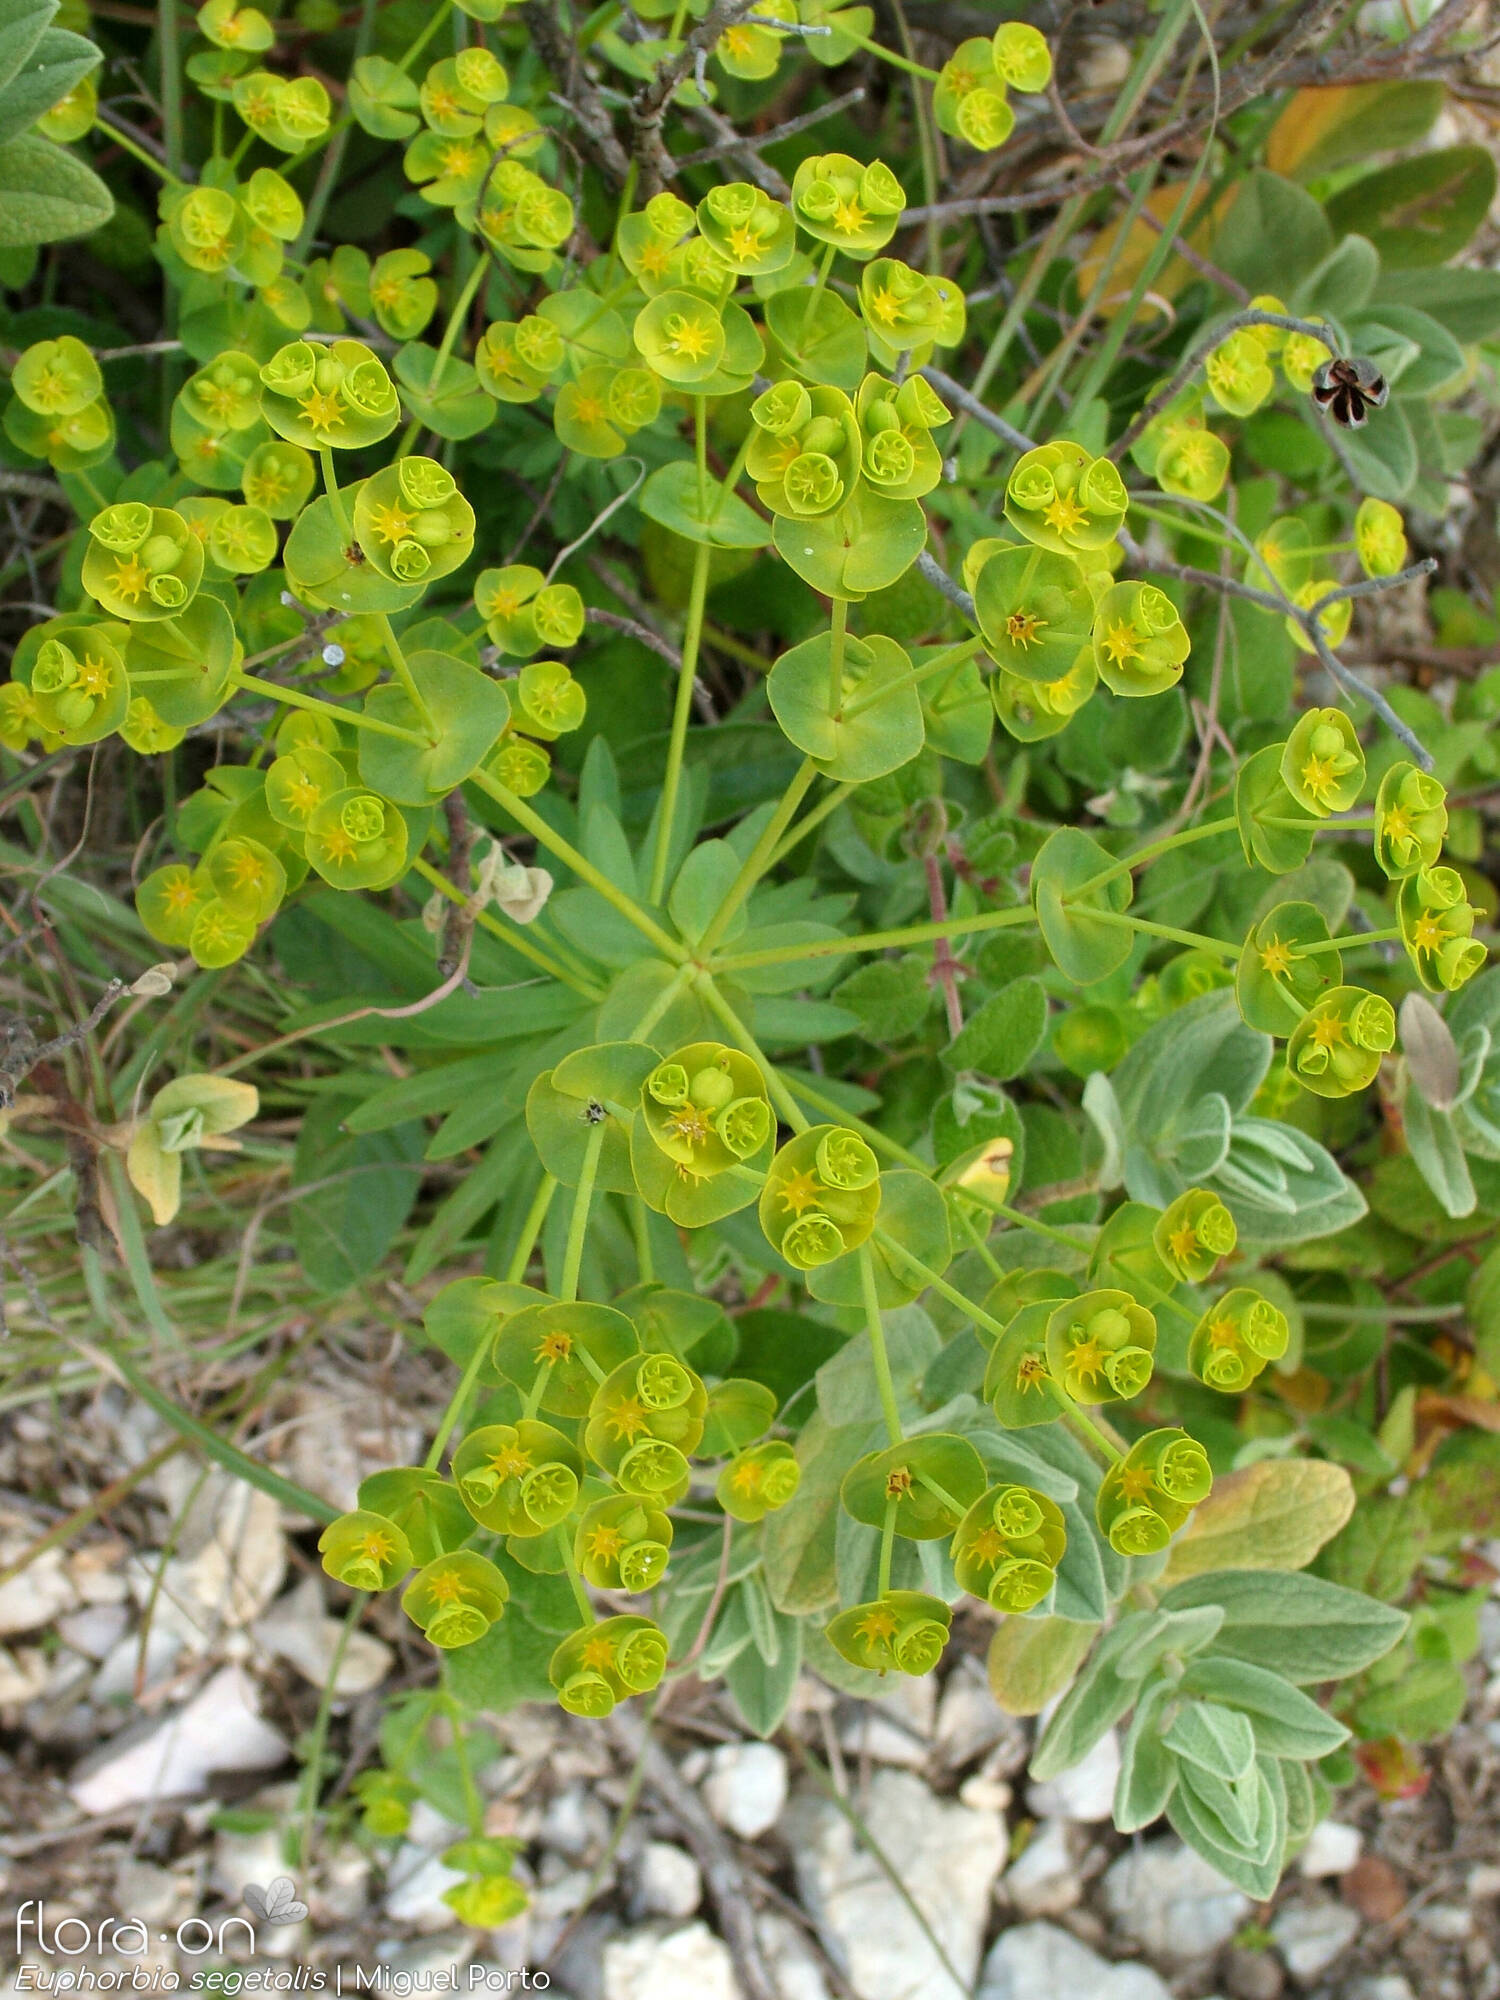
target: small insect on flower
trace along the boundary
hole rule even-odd
[[[1389,395],[1388,384],[1378,368],[1370,361],[1355,357],[1336,357],[1321,364],[1312,375],[1311,392],[1314,402],[1343,428],[1358,428],[1365,424],[1370,409],[1384,407]]]

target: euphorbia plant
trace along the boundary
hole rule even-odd
[[[810,138],[786,175],[728,142],[678,171],[659,136],[668,105],[701,112],[709,78],[765,80],[793,43],[829,66],[864,52],[914,74],[942,134],[990,150],[1052,79],[1047,42],[1023,21],[958,46],[938,72],[879,47],[868,8],[676,8],[662,36],[593,23],[591,49],[638,86],[629,164],[589,71],[579,152],[511,10],[463,0],[454,54],[429,58],[446,10],[372,54],[369,8],[340,111],[320,77],[280,75],[270,22],[210,0],[187,68],[206,104],[201,158],[142,156],[160,181],[158,246],[191,371],[167,372],[169,456],[120,456],[98,356],[72,335],[41,338],[13,358],[6,436],[54,470],[80,515],[58,602],[19,646],[2,719],[12,753],[107,741],[159,758],[212,722],[233,749],[175,817],[178,854],[145,872],[135,902],[149,936],[215,971],[257,948],[265,926],[340,892],[426,908],[433,991],[391,1017],[484,1005],[474,930],[512,977],[522,1050],[466,1084],[493,1111],[477,1222],[500,1204],[486,1263],[436,1291],[424,1327],[459,1375],[424,1464],[379,1472],[320,1540],[327,1572],[357,1592],[391,1591],[449,1664],[451,1700],[539,1694],[594,1717],[682,1672],[721,1673],[756,1727],[775,1726],[801,1659],[855,1691],[939,1664],[960,1605],[992,1625],[996,1691],[1028,1713],[1060,1694],[1036,1767],[1061,1770],[1127,1714],[1117,1823],[1171,1822],[1235,1881],[1264,1896],[1319,1809],[1318,1764],[1348,1733],[1301,1689],[1363,1669],[1396,1641],[1400,1614],[1300,1570],[1349,1512],[1341,1473],[1289,1553],[1269,1547],[1237,1469],[1233,1400],[1296,1370],[1305,1324],[1278,1253],[1359,1219],[1322,1106],[1370,1090],[1396,1049],[1402,990],[1457,991],[1484,963],[1474,879],[1443,859],[1447,795],[1417,730],[1338,655],[1358,596],[1411,575],[1401,512],[1327,459],[1313,525],[1275,490],[1217,505],[1259,413],[1307,431],[1317,372],[1368,337],[1400,390],[1402,308],[1381,342],[1355,316],[1375,291],[1377,252],[1291,270],[1294,309],[1207,260],[1189,333],[1166,373],[1114,370],[1128,314],[1085,360],[1067,405],[1045,367],[998,411],[966,385],[970,319],[927,156],[924,252],[899,162]],[[813,609],[746,700],[774,718],[778,782],[710,811],[693,715],[715,581],[756,559]],[[569,761],[598,623],[622,627],[670,664],[671,722],[649,745],[651,810],[629,818],[606,742]],[[181,1153],[249,1117],[245,1086],[193,1075],[160,1090],[131,1139],[131,1176],[167,1222]],[[367,252],[324,240],[342,146],[354,129],[400,153],[424,243]],[[489,487],[506,452],[540,440],[589,511],[551,561],[497,535]],[[1069,795],[1118,734],[1178,731],[1213,596],[1221,600],[1197,773]],[[595,554],[626,525],[675,585],[673,635],[602,603]],[[801,1067],[799,1047],[858,1036],[884,1055],[917,1035],[920,1105],[884,1109],[860,1081]],[[1030,1070],[1059,1104],[1084,1080],[1072,1169],[1030,1174],[1048,1126],[1000,1086]],[[1235,644],[1285,662],[1285,708],[1217,712],[1231,606]],[[504,1864],[470,1842],[465,1911],[505,1906]],[[1005,313],[975,378],[993,381],[1020,316]],[[1261,264],[1225,225],[1211,247],[1237,268]],[[787,1302],[758,1346],[747,1330],[772,1293]],[[1293,647],[1310,670],[1293,709]]]

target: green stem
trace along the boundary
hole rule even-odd
[[[1203,935],[1159,924],[1124,913],[1117,913],[1089,908],[1087,918],[1115,928],[1129,928],[1150,936],[1178,943],[1190,949],[1202,950],[1230,960],[1239,960],[1240,949],[1226,942]]]
[[[481,768],[471,780],[541,845],[561,861],[583,882],[594,889],[675,965],[686,963],[688,952],[628,896],[621,891],[581,853],[496,777]]]
[[[844,1109],[834,1100],[799,1079],[790,1087],[801,1101],[822,1112],[835,1122],[859,1133],[875,1150],[913,1170],[929,1176],[932,1170],[929,1164],[878,1129]]]
[[[1233,814],[1181,830],[1128,854],[1071,893],[1065,900],[1074,901],[1093,892],[1119,877],[1147,864],[1176,849],[1206,838],[1237,830],[1237,820]]]
[[[325,487],[335,519],[346,541],[352,539],[352,529],[344,505],[338,481],[331,449],[327,447],[319,447],[319,458]]]
[[[940,81],[940,73],[897,54],[874,41],[852,33],[846,29],[841,29],[848,39],[864,50],[891,65],[915,77],[935,83]]]
[[[697,477],[697,497],[701,520],[708,520],[707,419],[707,398],[701,395],[693,396],[695,457]]]
[[[798,335],[799,345],[805,339],[816,306],[826,287],[836,253],[836,245],[828,244],[821,259],[815,284],[808,297]]]
[[[877,1225],[874,1235],[882,1250],[903,1263],[923,1279],[925,1284],[949,1301],[997,1339],[1004,1331],[1004,1326],[910,1251],[894,1237]]]
[[[790,830],[771,855],[768,867],[776,866],[819,825],[859,788],[855,782],[844,782],[837,785]]]
[[[847,630],[848,600],[841,597],[832,601],[829,667],[828,706],[830,715],[837,720],[842,716],[844,704],[843,678],[845,661]]]
[[[983,638],[976,637],[960,643],[933,659],[922,664],[900,680],[894,680],[858,696],[842,707],[842,719],[850,719],[896,694],[915,688],[938,674],[954,670],[984,646]]]
[[[867,1243],[858,1252],[866,1322],[877,1385],[888,1435],[892,1444],[901,1444],[904,1436],[883,1328],[877,1290],[875,1269],[870,1249]]]
[[[1297,947],[1299,952],[1303,956],[1345,950],[1352,950],[1359,946],[1398,941],[1403,937],[1399,927],[1346,935]]]
[[[1000,1203],[994,1203],[995,1212],[1013,1226],[1020,1227],[1052,1241],[1065,1248],[1074,1256],[1082,1254],[1084,1247],[1061,1230],[1040,1221],[1022,1210]]]
[[[1047,1382],[1065,1418],[1072,1422],[1092,1440],[1110,1464],[1116,1462],[1125,1455],[1123,1440],[1094,1421],[1067,1394],[1060,1383],[1049,1375]]]
[[[577,1297],[579,1274],[600,1154],[607,1129],[605,1120],[602,1116],[589,1132],[567,1234],[563,1267],[558,1289],[558,1298],[564,1302],[573,1302]]]
[[[819,773],[811,757],[804,759],[752,850],[742,864],[723,901],[699,941],[697,949],[699,958],[706,961],[745,899],[766,872],[779,843],[803,798]]]
[[[96,129],[146,167],[159,178],[169,185],[177,185],[177,176],[169,171],[161,162],[139,145],[116,124],[101,119]]]
[[[429,733],[426,747],[434,747],[440,735],[438,727],[414,679],[396,634],[387,613],[377,613],[376,617],[381,629],[388,657],[396,677],[412,707]]]
[[[1028,904],[866,934],[739,954],[719,960],[716,969],[723,973],[811,958],[878,952],[893,948],[1035,923],[1035,914]]]
[[[596,1001],[602,996],[599,990],[534,943],[518,925],[508,927],[485,910],[477,913],[477,922],[506,945],[545,972],[589,1000]],[[410,867],[436,891],[456,905],[467,901],[461,891],[421,855],[410,858]]]
[[[180,180],[182,173],[182,134],[183,112],[182,72],[178,0],[158,0],[157,25],[160,61],[160,85],[163,120],[163,143],[168,174],[175,180]]]
[[[352,1598],[341,1627],[320,1694],[319,1704],[308,1743],[300,1790],[299,1828],[290,1841],[286,1855],[289,1865],[304,1868],[312,1849],[314,1826],[322,1780],[322,1763],[338,1678],[349,1642],[369,1602],[366,1593],[356,1592]]]
[[[890,1590],[898,1501],[893,1498],[887,1498],[882,1531],[877,1584],[877,1597],[884,1598]]]
[[[549,1360],[540,1368],[531,1388],[526,1397],[523,1407],[523,1415],[526,1420],[535,1419],[543,1398],[555,1364]]]
[[[328,716],[340,723],[348,723],[354,727],[426,748],[428,740],[416,732],[355,710],[343,708],[317,697],[264,680],[240,670],[233,675],[234,686],[289,706]],[[136,675],[131,678],[138,681],[142,676]]]
[[[707,543],[696,544],[688,611],[666,765],[660,802],[648,901],[659,906],[664,894],[672,844],[702,626],[711,550]]]
[[[597,1622],[593,1606],[588,1596],[578,1569],[571,1541],[565,1525],[560,1525],[555,1531],[571,1589],[583,1624],[592,1625]]]
[[[437,352],[427,393],[436,397],[439,384],[459,333],[490,265],[490,253],[486,250],[479,256],[452,309]],[[396,454],[397,458],[408,456],[422,429],[421,419],[414,418],[403,433]]]

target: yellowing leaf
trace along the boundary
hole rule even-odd
[[[1071,1682],[1100,1628],[1096,1624],[1054,1616],[1038,1618],[1008,1617],[1001,1623],[991,1643],[987,1663],[990,1688],[998,1705],[1010,1715],[1035,1715]]]
[[[126,1158],[127,1173],[132,1184],[150,1205],[156,1226],[164,1226],[174,1218],[180,1203],[182,1162],[180,1153],[163,1150],[155,1124],[147,1120],[139,1127],[131,1141]]]
[[[1349,1519],[1354,1507],[1354,1493],[1347,1470],[1326,1461],[1263,1460],[1221,1479],[1172,1546],[1162,1581],[1165,1585],[1215,1570],[1300,1570]]]
[[[1280,114],[1267,142],[1265,165],[1277,173],[1304,182],[1355,160],[1415,143],[1429,131],[1442,105],[1445,87],[1439,82],[1417,80],[1304,89],[1295,93]]]
[[[1125,222],[1121,221],[1101,232],[1078,265],[1077,283],[1080,296],[1089,296],[1108,260],[1112,260],[1108,287],[1100,307],[1106,315],[1119,308],[1128,297],[1146,261],[1160,243],[1160,232],[1141,218],[1131,223],[1117,258],[1115,254]],[[1181,234],[1191,247],[1206,250],[1214,221],[1222,217],[1233,198],[1233,189],[1210,211],[1201,199],[1191,212],[1191,220]],[[1162,226],[1168,224],[1182,198],[1187,183],[1178,181],[1151,190],[1144,207]],[[1170,299],[1198,274],[1183,260],[1175,256],[1169,258],[1155,279],[1154,292]],[[1147,297],[1138,309],[1137,318],[1161,312]]]

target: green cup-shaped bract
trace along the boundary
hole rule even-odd
[[[685,1364],[666,1354],[636,1354],[621,1362],[598,1386],[590,1402],[583,1442],[588,1455],[611,1476],[618,1476],[629,1453],[646,1441],[669,1444],[686,1457],[701,1441],[707,1408],[707,1391],[700,1377]]]
[[[1071,556],[1029,546],[1001,547],[984,562],[974,585],[976,615],[990,655],[1001,668],[1028,681],[1052,684],[1071,672],[1081,651],[1089,646],[1094,622],[1094,603],[1081,565]]]
[[[1231,335],[1210,352],[1203,365],[1208,391],[1218,405],[1230,414],[1242,419],[1251,415],[1274,393],[1275,379],[1263,345],[1252,330],[1242,330]]]
[[[1149,583],[1125,582],[1109,586],[1097,606],[1093,631],[1094,659],[1100,679],[1118,696],[1149,696],[1165,691],[1179,680],[1190,649],[1188,633],[1175,606],[1160,588]]]
[[[1198,1284],[1211,1276],[1219,1261],[1235,1249],[1238,1234],[1232,1215],[1219,1196],[1206,1189],[1188,1189],[1163,1211],[1153,1230],[1153,1247],[1169,1271],[1180,1281]]]
[[[25,408],[45,418],[73,417],[102,396],[103,380],[99,365],[86,345],[72,335],[32,343],[16,358],[11,371],[11,388]]]
[[[1290,1336],[1287,1318],[1273,1303],[1251,1288],[1239,1287],[1227,1293],[1203,1314],[1189,1342],[1188,1363],[1194,1375],[1211,1387],[1226,1393],[1238,1393],[1249,1387],[1268,1362],[1279,1360],[1286,1353]]]
[[[82,583],[90,595],[114,616],[132,623],[158,621],[185,610],[198,590],[204,567],[204,548],[181,515],[171,510],[128,503],[107,508],[90,523],[90,542],[82,564]]]
[[[781,1440],[767,1438],[739,1452],[720,1470],[715,1493],[722,1510],[736,1520],[753,1523],[790,1502],[800,1486],[801,1469],[791,1445]]]
[[[1047,1323],[1047,1353],[1050,1373],[1072,1400],[1092,1406],[1138,1395],[1149,1380],[1158,1335],[1154,1315],[1124,1291],[1102,1287],[1065,1302],[1052,1310]]]
[[[1147,1433],[1102,1477],[1096,1503],[1096,1520],[1113,1548],[1123,1556],[1159,1553],[1211,1489],[1212,1475],[1203,1448],[1181,1429],[1165,1428]]]
[[[373,1592],[387,1589],[412,1567],[412,1552],[403,1531],[387,1518],[366,1509],[343,1514],[322,1530],[318,1545],[324,1570],[336,1580],[360,1590]]]
[[[30,692],[32,726],[65,743],[79,745],[100,741],[122,726],[131,700],[128,679],[118,643],[124,639],[124,628],[64,619],[50,620],[41,630],[51,635],[42,638],[26,674]],[[22,677],[19,654],[14,665],[18,682]]]
[[[1180,421],[1163,425],[1156,449],[1153,476],[1163,492],[1202,502],[1213,501],[1223,489],[1229,474],[1230,450],[1223,439],[1200,423]]]
[[[408,834],[405,818],[395,805],[356,785],[333,794],[314,810],[307,821],[305,836],[307,861],[334,888],[363,889],[387,886],[405,870],[408,854]]]
[[[837,1615],[827,1627],[827,1638],[836,1651],[851,1664],[882,1673],[895,1670],[917,1677],[931,1671],[940,1660],[949,1634],[953,1610],[943,1600],[920,1592],[894,1590],[869,1603],[853,1606]]]
[[[1402,516],[1396,508],[1387,501],[1368,496],[1361,501],[1356,513],[1354,527],[1355,548],[1362,568],[1368,577],[1389,577],[1398,573],[1407,562],[1408,548]]]
[[[1044,1495],[1011,1481],[989,1487],[972,1505],[953,1536],[950,1552],[959,1584],[971,1594],[1006,1612],[1024,1612],[1039,1603],[1052,1587],[1053,1576],[1066,1546],[1066,1530],[1060,1508]]]
[[[568,1517],[578,1497],[583,1470],[581,1454],[563,1432],[534,1418],[523,1418],[516,1424],[488,1424],[468,1433],[453,1457],[453,1476],[466,1508],[476,1521],[498,1533],[525,1538],[537,1537]]]
[[[439,1556],[424,1566],[410,1582],[402,1595],[402,1609],[423,1631],[431,1643],[446,1651],[476,1642],[502,1617],[509,1595],[509,1585],[503,1573],[489,1559],[473,1551],[461,1550]]]
[[[933,111],[940,130],[980,151],[991,151],[1003,144],[1014,128],[1015,114],[1007,99],[1006,80],[996,66],[994,41],[980,36],[963,40],[943,66],[933,90]]]
[[[773,1159],[759,1203],[759,1220],[768,1240],[799,1269],[812,1269],[858,1247],[869,1237],[879,1208],[880,1190],[878,1176],[853,1187],[827,1180],[819,1165],[819,1152],[827,1140],[839,1150],[823,1152],[839,1172],[839,1162],[863,1157],[850,1149],[846,1157],[843,1143],[851,1139],[863,1148],[866,1143],[848,1129],[830,1125],[811,1128],[785,1144]],[[841,1171],[848,1180],[847,1165]]]
[[[571,1713],[596,1717],[608,1714],[618,1701],[654,1689],[664,1672],[668,1655],[667,1639],[658,1626],[645,1617],[628,1614],[602,1620],[572,1633],[554,1650],[547,1673],[563,1708]]]
[[[283,347],[261,368],[263,414],[280,437],[311,450],[370,446],[389,435],[400,419],[398,394],[382,362],[362,343],[340,339],[324,347],[300,340]]]
[[[581,1516],[574,1532],[574,1558],[585,1579],[597,1588],[635,1592],[652,1588],[665,1571],[673,1537],[672,1519],[662,1510],[632,1495],[613,1495],[595,1502]]]
[[[1383,775],[1377,791],[1374,815],[1373,849],[1377,863],[1390,880],[1399,880],[1437,863],[1448,828],[1445,786],[1436,778],[1404,760],[1392,764]]]
[[[1311,709],[1300,716],[1286,743],[1281,760],[1281,778],[1298,805],[1319,819],[1350,810],[1357,802],[1365,780],[1365,757],[1351,721],[1341,708]]]
[[[896,258],[883,257],[868,263],[860,274],[859,307],[869,327],[887,347],[899,353],[932,344],[942,330],[943,302],[928,278]]]
[[[1008,21],[995,31],[992,43],[994,64],[998,73],[1010,87],[1024,94],[1039,94],[1046,90],[1053,72],[1051,51],[1042,33],[1028,22]]]
[[[839,1495],[846,1513],[869,1526],[883,1527],[892,1508],[895,1533],[912,1540],[948,1539],[987,1484],[985,1468],[972,1442],[960,1435],[926,1432],[857,1460],[843,1479]]]
[[[1376,1077],[1382,1056],[1394,1047],[1396,1032],[1395,1013],[1388,999],[1356,987],[1342,986],[1323,996],[1303,1017],[1290,1037],[1287,1052],[1287,1070],[1302,1086],[1317,1095],[1332,1098],[1345,1097],[1367,1087]]]
[[[1423,985],[1430,991],[1453,991],[1467,982],[1486,962],[1485,946],[1471,935],[1480,912],[1468,903],[1463,877],[1454,868],[1438,865],[1421,869],[1401,881],[1397,893],[1397,919],[1408,956]]]
[[[811,518],[831,513],[845,501],[860,478],[861,439],[851,399],[843,390],[822,386],[805,389],[799,384],[782,383],[763,393],[751,408],[757,428],[749,447],[745,466],[764,505],[778,515]]]
[[[543,1371],[547,1374],[538,1407],[566,1419],[581,1417],[590,1411],[600,1370],[607,1375],[640,1349],[635,1324],[623,1313],[604,1306],[577,1302],[540,1304],[509,1316],[494,1336],[493,1359],[498,1372],[530,1398]],[[583,1358],[585,1352],[593,1363],[593,1368]]]
[[[718,185],[698,204],[697,221],[703,238],[738,276],[759,277],[783,270],[795,254],[796,221],[788,208],[749,183],[736,182]]]
[[[637,316],[633,330],[634,345],[651,368],[673,387],[690,388],[713,377],[723,359],[726,339],[723,321],[717,308],[698,295],[684,290],[668,290],[649,300]]]
[[[711,1178],[754,1157],[773,1133],[775,1122],[760,1065],[741,1052],[718,1043],[700,1041],[677,1051],[648,1075],[641,1094],[641,1114],[654,1143],[685,1172],[696,1178]]]
[[[865,167],[848,155],[835,153],[805,158],[794,172],[791,203],[798,223],[809,236],[861,260],[874,255],[892,239],[907,201],[904,191],[893,172],[878,160]]]
[[[1025,1301],[1012,1314],[990,1353],[982,1391],[1005,1428],[1021,1428],[1055,1420],[1060,1407],[1052,1389],[1052,1377],[1047,1354],[1047,1324],[1056,1308],[1055,1296]],[[1070,1293],[1071,1283],[1063,1278],[1057,1289],[1063,1297]]]
[[[315,481],[315,467],[311,456],[302,448],[279,439],[269,439],[255,447],[241,469],[241,488],[248,504],[259,508],[276,521],[293,520],[310,497]]]
[[[1005,514],[1012,526],[1033,545],[1066,555],[1101,549],[1114,538],[1123,521],[1128,503],[1126,490],[1117,469],[1108,459],[1094,458],[1080,445],[1060,440],[1026,452],[1013,468],[1006,487]]]
[[[444,468],[433,459],[403,458],[361,482],[353,506],[354,537],[374,568],[395,582],[427,584],[459,567],[474,549],[475,513]]]

